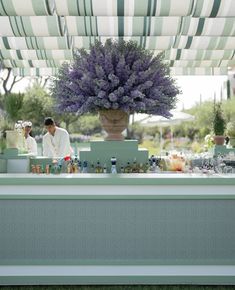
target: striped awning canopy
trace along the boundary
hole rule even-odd
[[[1,67],[12,68],[14,75],[27,76],[53,75],[58,71],[58,67],[65,61],[69,63],[73,58],[73,49],[78,48],[89,49],[90,44],[94,43],[96,39],[105,42],[107,38],[134,40],[141,46],[151,50],[156,54],[164,50],[165,60],[170,63],[172,75],[214,75],[227,74],[228,68],[235,66],[235,0],[93,0],[0,0],[0,57]]]

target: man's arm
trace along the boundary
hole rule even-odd
[[[60,157],[64,157],[68,155],[71,155],[70,142],[70,140],[69,135],[67,131],[63,132],[63,134],[60,139],[59,151],[59,155]]]

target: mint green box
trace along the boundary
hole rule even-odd
[[[230,152],[234,152],[235,155],[235,148],[228,148],[224,145],[215,145],[212,149],[212,151],[211,151],[213,155],[214,156],[218,156],[219,154],[226,155],[230,153]]]
[[[0,172],[3,173],[28,173],[29,171],[29,155],[27,154],[19,154],[18,149],[16,148],[9,148],[5,149],[3,154],[1,154],[0,159]]]
[[[7,160],[5,159],[1,159],[1,157],[2,153],[0,156],[0,173],[6,173],[7,171]]]
[[[126,140],[124,141],[92,141],[90,144],[90,149],[82,150],[80,152],[80,161],[88,161],[88,169],[90,173],[92,163],[96,166],[98,159],[103,167],[105,163],[108,171],[106,172],[110,172],[111,164],[111,158],[116,156],[117,160],[117,169],[119,173],[121,166],[125,166],[127,162],[133,163],[134,159],[139,163],[146,163],[148,160],[148,150],[142,148],[138,150],[138,140]]]

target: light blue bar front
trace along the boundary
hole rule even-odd
[[[235,176],[213,176],[178,174],[163,174],[97,175],[93,174],[83,175],[35,176],[31,174],[21,175],[2,175],[0,177],[0,253],[0,284],[94,284],[144,283],[161,284],[183,283],[210,284],[235,284]],[[86,275],[83,269],[87,269]]]

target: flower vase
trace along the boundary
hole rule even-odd
[[[106,132],[108,134],[105,140],[114,141],[120,141],[124,140],[124,135],[123,137],[122,133],[127,127],[129,123],[129,114],[121,110],[117,109],[111,109],[107,110],[100,110],[99,113],[99,118],[101,122],[102,127]]]
[[[225,136],[221,135],[216,135],[213,137],[215,145],[224,145],[225,140]]]

